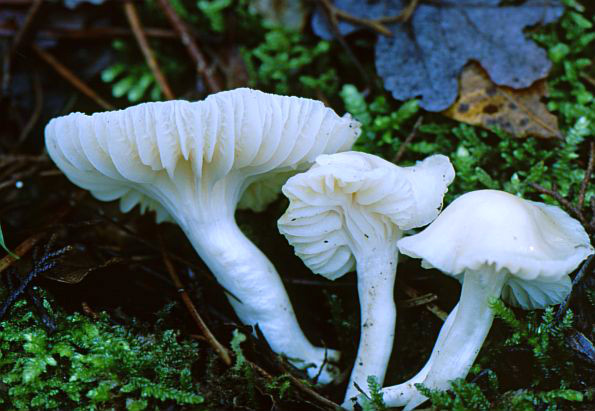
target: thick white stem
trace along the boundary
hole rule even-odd
[[[422,383],[426,378],[438,353],[444,342],[453,323],[457,313],[458,307],[458,303],[449,314],[441,328],[433,349],[431,355],[422,369],[414,376],[405,382],[394,386],[387,387],[382,389],[383,398],[386,404],[392,407],[401,407],[406,405],[413,395],[417,393],[417,389],[415,388],[415,384]]]
[[[392,247],[388,250],[377,251],[363,258],[357,258],[358,291],[359,295],[361,324],[360,339],[357,355],[345,396],[343,407],[349,409],[353,409],[353,403],[351,399],[359,394],[355,384],[367,392],[367,376],[375,376],[381,386],[383,382],[393,346],[396,318],[396,310],[393,294],[397,263],[397,249]]]
[[[435,347],[436,355],[427,376],[422,383],[427,387],[433,389],[446,390],[450,388],[451,381],[458,378],[465,378],[478,354],[493,322],[494,314],[489,305],[489,300],[494,297],[499,297],[504,284],[507,278],[507,274],[495,272],[489,268],[474,272],[468,271],[465,275],[460,300],[454,321],[441,347]],[[411,411],[425,401],[426,397],[418,392],[412,396],[403,411]]]
[[[242,322],[248,325],[258,325],[270,346],[275,352],[286,355],[297,368],[306,369],[310,378],[318,375],[324,360],[335,362],[338,358],[338,352],[313,346],[304,335],[298,323],[289,299],[282,282],[274,267],[264,254],[241,232],[233,218],[217,219],[183,228],[195,249],[223,287],[232,294],[228,299]],[[318,380],[321,383],[330,383],[335,376],[333,366],[327,365],[320,373]]]

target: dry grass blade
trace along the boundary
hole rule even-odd
[[[97,104],[101,107],[107,110],[112,110],[114,107],[101,97],[81,80],[70,70],[56,59],[53,55],[35,45],[31,45],[32,48],[40,58],[50,65],[53,68],[67,81],[82,93],[93,100]]]
[[[185,289],[168,255],[164,249],[162,249],[162,256],[164,264],[180,296],[194,321],[203,335],[211,346],[227,366],[231,366],[232,362],[231,357],[228,351],[216,338],[212,333],[200,315],[197,310]]]
[[[425,308],[441,320],[445,321],[449,314],[443,310],[435,304],[425,304]],[[423,295],[415,289],[405,284],[401,284],[400,287],[405,293],[405,294],[414,299],[422,297]]]
[[[588,163],[583,180],[582,180],[579,193],[578,204],[578,208],[582,209],[584,205],[585,197],[588,185],[592,175],[595,161],[595,143],[591,142],[590,147]]]
[[[182,19],[180,18],[171,5],[168,0],[158,0],[158,3],[162,9],[165,15],[185,46],[190,56],[193,60],[195,64],[196,70],[204,79],[207,87],[210,92],[217,92],[222,90],[221,86],[209,69],[205,59]]]
[[[124,3],[124,9],[128,20],[147,63],[167,100],[173,100],[175,97],[166,79],[159,66],[152,50],[149,45],[147,38],[142,28],[142,26],[136,7],[132,2],[128,1]]]

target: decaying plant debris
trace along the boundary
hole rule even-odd
[[[332,283],[311,275],[275,228],[288,203],[280,199],[261,213],[241,211],[236,216],[241,229],[278,267],[305,333],[314,344],[342,350],[343,382],[322,388],[314,386],[285,359],[274,355],[257,330],[256,337],[235,318],[224,293],[177,227],[167,224],[156,225],[153,215],[121,214],[115,204],[100,203],[68,182],[43,152],[43,128],[50,118],[76,111],[89,113],[172,97],[197,101],[214,92],[247,85],[265,91],[319,99],[341,113],[349,110],[363,125],[356,148],[408,165],[435,152],[449,156],[457,174],[446,196],[446,204],[464,192],[483,188],[500,189],[531,199],[559,205],[584,226],[592,239],[595,232],[595,191],[592,180],[595,163],[595,6],[588,0],[564,0],[564,14],[558,1],[546,2],[553,12],[539,27],[529,18],[515,38],[541,48],[551,63],[543,102],[557,119],[560,136],[552,139],[516,138],[497,128],[480,129],[424,110],[431,98],[424,92],[422,100],[395,101],[374,66],[374,48],[396,41],[387,36],[392,29],[412,24],[419,6],[436,9],[436,1],[407,1],[388,16],[361,8],[359,15],[351,15],[348,1],[312,1],[292,10],[288,2],[235,0],[122,2],[115,0],[76,1],[0,0],[0,223],[4,245],[11,251],[0,260],[2,310],[6,311],[0,322],[0,409],[167,410],[338,410],[358,343],[358,307],[354,273]],[[595,264],[590,257],[573,276],[575,285],[569,299],[556,308],[527,313],[497,303],[493,308],[497,318],[467,381],[454,381],[451,391],[428,393],[436,410],[587,410],[595,408]],[[415,374],[425,363],[446,313],[456,304],[460,289],[457,282],[431,270],[422,270],[416,261],[402,259],[395,297],[399,311],[393,360],[389,365],[384,385],[398,384]],[[370,381],[368,410],[384,409],[377,385]],[[330,16],[325,39],[316,36],[310,21]],[[399,76],[400,65],[393,63],[389,77]],[[507,8],[523,7],[524,2],[505,2]],[[364,30],[346,33],[346,23]]]

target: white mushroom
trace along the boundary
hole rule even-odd
[[[305,168],[321,153],[332,153],[349,149],[359,134],[359,124],[348,115],[341,117],[318,101],[301,98],[272,95],[249,89],[238,89],[212,95],[200,102],[173,101],[141,104],[124,110],[88,115],[75,113],[52,120],[46,127],[46,145],[51,158],[73,183],[91,191],[96,198],[105,201],[120,199],[121,210],[127,211],[140,203],[142,209],[155,209],[158,220],[174,220],[182,229],[221,285],[231,294],[229,300],[242,322],[251,325],[258,324],[272,349],[287,356],[299,368],[308,368],[309,376],[315,376],[326,358],[334,361],[339,353],[311,345],[302,332],[282,283],[272,264],[240,231],[233,218],[237,204],[248,187],[279,173],[295,172]],[[326,368],[320,375],[319,382],[330,382],[332,376]],[[252,198],[246,204],[261,208],[263,203]]]
[[[361,311],[361,328],[359,348],[343,406],[352,409],[351,398],[358,394],[354,383],[367,388],[367,376],[374,375],[382,383],[392,349],[396,317],[393,293],[398,253],[397,242],[404,230],[429,224],[441,210],[443,196],[454,177],[454,171],[447,157],[436,154],[412,167],[399,167],[376,156],[357,152],[320,155],[310,170],[290,178],[281,190],[290,200],[290,206],[278,222],[279,230],[294,247],[296,253],[312,271],[333,281],[357,267],[358,289]]]
[[[412,410],[426,400],[413,386],[416,383],[422,383],[429,388],[447,390],[452,380],[465,377],[479,352],[492,323],[494,314],[489,305],[490,299],[501,297],[514,305],[527,309],[541,308],[561,302],[570,293],[571,283],[568,275],[588,256],[593,253],[588,236],[581,225],[558,207],[525,200],[504,192],[492,190],[481,190],[464,194],[447,207],[434,222],[420,233],[400,240],[398,244],[400,252],[415,258],[421,258],[423,268],[435,268],[462,281],[463,285],[459,302],[446,321],[429,360],[424,369],[408,382],[382,390],[386,404],[390,406],[406,406],[404,410]]]

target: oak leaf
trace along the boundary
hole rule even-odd
[[[498,127],[516,137],[533,136],[543,138],[562,138],[556,117],[548,111],[546,105],[541,101],[547,91],[545,80],[539,80],[529,88],[516,90],[508,87],[498,86],[493,83],[483,69],[478,64],[472,63],[465,67],[461,76],[459,96],[456,102],[448,109],[443,114],[458,121],[487,128]]]
[[[523,31],[526,27],[553,22],[561,16],[563,8],[559,0],[527,0],[520,4],[500,6],[500,0],[420,0],[410,20],[404,23],[385,23],[391,30],[392,36],[379,35],[375,48],[376,71],[383,78],[385,88],[391,91],[395,99],[402,100],[419,97],[421,107],[429,111],[441,111],[447,109],[456,99],[458,86],[457,79],[463,68],[470,61],[477,61],[485,68],[494,83],[514,88],[525,88],[548,74],[551,64],[544,50],[526,38]],[[335,0],[333,4],[337,8],[361,19],[377,19],[398,16],[407,4],[406,0]],[[334,30],[330,27],[325,14],[319,10],[313,15],[312,25],[314,32],[325,39],[332,39]],[[344,36],[363,28],[341,19],[335,29]]]

